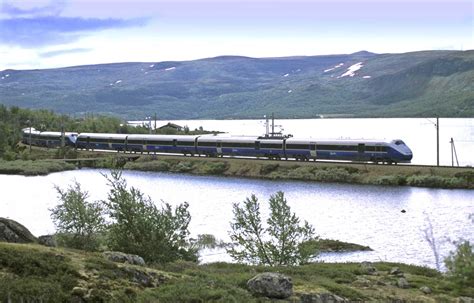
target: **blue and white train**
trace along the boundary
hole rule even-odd
[[[384,141],[370,140],[325,140],[279,137],[263,137],[216,135],[148,135],[126,134],[86,133],[67,133],[65,144],[79,149],[98,150],[108,150],[128,152],[153,153],[172,153],[188,155],[203,155],[215,157],[223,156],[244,157],[259,157],[273,159],[322,160],[338,160],[372,162],[401,163],[410,163],[413,155],[409,147],[401,140]],[[31,139],[33,145],[37,145],[49,147],[59,146],[61,142],[61,132],[38,132]],[[24,142],[28,143],[28,131],[24,131]]]

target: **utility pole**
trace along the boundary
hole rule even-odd
[[[31,121],[29,120],[27,121],[29,128],[29,154],[31,154]]]
[[[273,137],[275,133],[274,130],[274,114],[272,111],[272,135]]]
[[[457,166],[459,166],[459,163],[456,150],[453,138],[452,137],[450,141],[451,147],[452,164],[453,168],[454,166],[454,156],[456,159]]]
[[[437,166],[439,166],[439,116],[436,116],[436,124],[437,140]]]
[[[264,117],[266,120],[265,124],[266,128],[266,135],[264,136],[268,137],[269,135],[269,123],[268,118],[265,114]]]

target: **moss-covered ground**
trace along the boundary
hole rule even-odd
[[[303,296],[325,293],[331,293],[353,301],[377,301],[381,302],[397,300],[411,302],[452,302],[461,296],[474,297],[474,287],[460,289],[444,275],[432,269],[402,264],[388,263],[372,263],[377,272],[371,274],[367,268],[357,263],[317,263],[294,267],[280,267],[274,268],[236,264],[220,263],[201,265],[189,262],[181,262],[145,267],[111,262],[103,258],[100,253],[89,253],[77,250],[50,248],[32,244],[18,244],[0,243],[0,301],[25,302],[71,302],[72,297],[79,296],[87,302],[268,302],[268,298],[254,297],[248,290],[246,284],[249,279],[261,272],[280,272],[292,278],[294,295],[288,299],[279,302],[300,302]],[[402,274],[409,283],[409,288],[400,288],[395,285]],[[399,267],[402,273],[397,276],[389,273],[393,267]],[[432,289],[432,294],[424,294],[420,289],[423,285]]]

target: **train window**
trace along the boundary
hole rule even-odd
[[[218,148],[222,148],[222,142],[221,141],[217,141],[216,143],[216,147]]]
[[[286,148],[289,149],[305,150],[309,149],[309,145],[305,144],[288,144],[287,143]]]
[[[401,140],[396,140],[395,143],[397,145],[405,145],[405,143]]]
[[[198,141],[198,146],[207,147],[214,147],[215,145],[215,143],[213,142],[206,142]]]
[[[316,151],[316,144],[312,144],[311,143],[310,148],[312,151]]]
[[[361,153],[365,152],[365,144],[358,144],[358,145],[357,149],[359,153]]]
[[[255,149],[258,150],[260,149],[260,142],[259,141],[255,141]]]
[[[178,141],[177,144],[179,146],[194,146],[194,142],[192,141]]]
[[[261,148],[274,149],[282,149],[282,144],[274,143],[261,143],[260,146]]]
[[[177,145],[177,139],[173,139],[173,147],[176,147]]]

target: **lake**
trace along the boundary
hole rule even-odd
[[[324,261],[394,261],[435,267],[433,255],[423,235],[423,229],[427,227],[427,218],[431,220],[434,233],[440,244],[440,253],[444,258],[453,247],[449,241],[464,238],[474,242],[474,225],[468,218],[468,214],[474,213],[474,190],[452,190],[417,188],[298,182],[275,181],[149,172],[124,171],[124,175],[130,185],[137,187],[156,202],[165,201],[173,205],[188,201],[192,218],[190,229],[193,237],[199,234],[213,234],[219,239],[228,240],[229,223],[232,218],[232,204],[242,201],[253,193],[260,199],[264,216],[268,215],[267,201],[270,195],[279,190],[284,191],[292,211],[315,227],[317,234],[323,238],[336,239],[370,246],[374,251],[368,252],[337,254],[324,254],[318,259]],[[0,215],[16,220],[28,227],[37,236],[55,231],[48,209],[54,207],[57,202],[54,184],[64,188],[74,180],[80,182],[85,190],[89,191],[91,200],[105,199],[107,195],[106,179],[100,174],[107,170],[82,169],[35,177],[0,175],[2,197],[0,207]],[[225,252],[205,250],[201,257],[202,262],[231,261]]]
[[[276,130],[283,129],[284,134],[291,134],[295,137],[322,139],[402,139],[412,150],[414,155],[412,160],[412,164],[436,165],[436,118],[385,118],[333,119],[287,119],[275,120]],[[453,138],[460,166],[474,166],[474,118],[439,118],[440,165],[451,165],[451,147],[450,140]],[[187,125],[192,130],[201,126],[206,130],[213,130],[225,132],[235,135],[260,135],[265,134],[265,120],[166,120],[157,122],[157,128],[170,122],[183,126]],[[131,121],[130,124],[138,124],[149,123],[153,127],[155,121]]]

